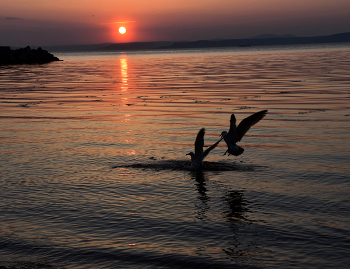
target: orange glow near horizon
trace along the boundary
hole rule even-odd
[[[131,42],[135,41],[135,27],[132,25],[136,22],[134,21],[118,21],[111,23],[111,28],[110,28],[112,40],[115,42],[120,43],[124,43]]]

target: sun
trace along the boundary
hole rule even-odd
[[[121,34],[125,34],[126,32],[126,28],[124,27],[120,27],[119,30],[120,35]]]

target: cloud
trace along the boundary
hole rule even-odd
[[[7,17],[4,19],[9,20],[17,20],[21,18],[13,17]]]
[[[118,23],[125,23],[123,24],[130,23],[134,23],[137,21],[123,21],[119,22],[115,22]]]
[[[111,22],[100,23],[101,25],[105,25],[120,24],[125,24],[132,23],[136,23],[136,21],[120,21],[114,22],[115,21]]]

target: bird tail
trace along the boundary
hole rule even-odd
[[[245,150],[241,147],[237,145],[236,145],[232,148],[228,148],[224,155],[227,153],[230,155],[238,156],[242,154],[244,151]]]
[[[234,156],[238,156],[241,155],[244,151],[244,149],[242,147],[238,146],[238,148],[237,155]]]

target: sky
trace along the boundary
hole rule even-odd
[[[298,36],[313,36],[328,35],[345,32],[350,32],[350,0],[204,0],[198,1],[178,0],[50,0],[0,0],[0,46],[13,46],[17,47],[32,46],[71,45],[154,41],[191,41],[207,39],[225,39],[248,38],[264,34],[292,34]],[[120,34],[117,29],[123,25],[126,29],[126,34]]]

